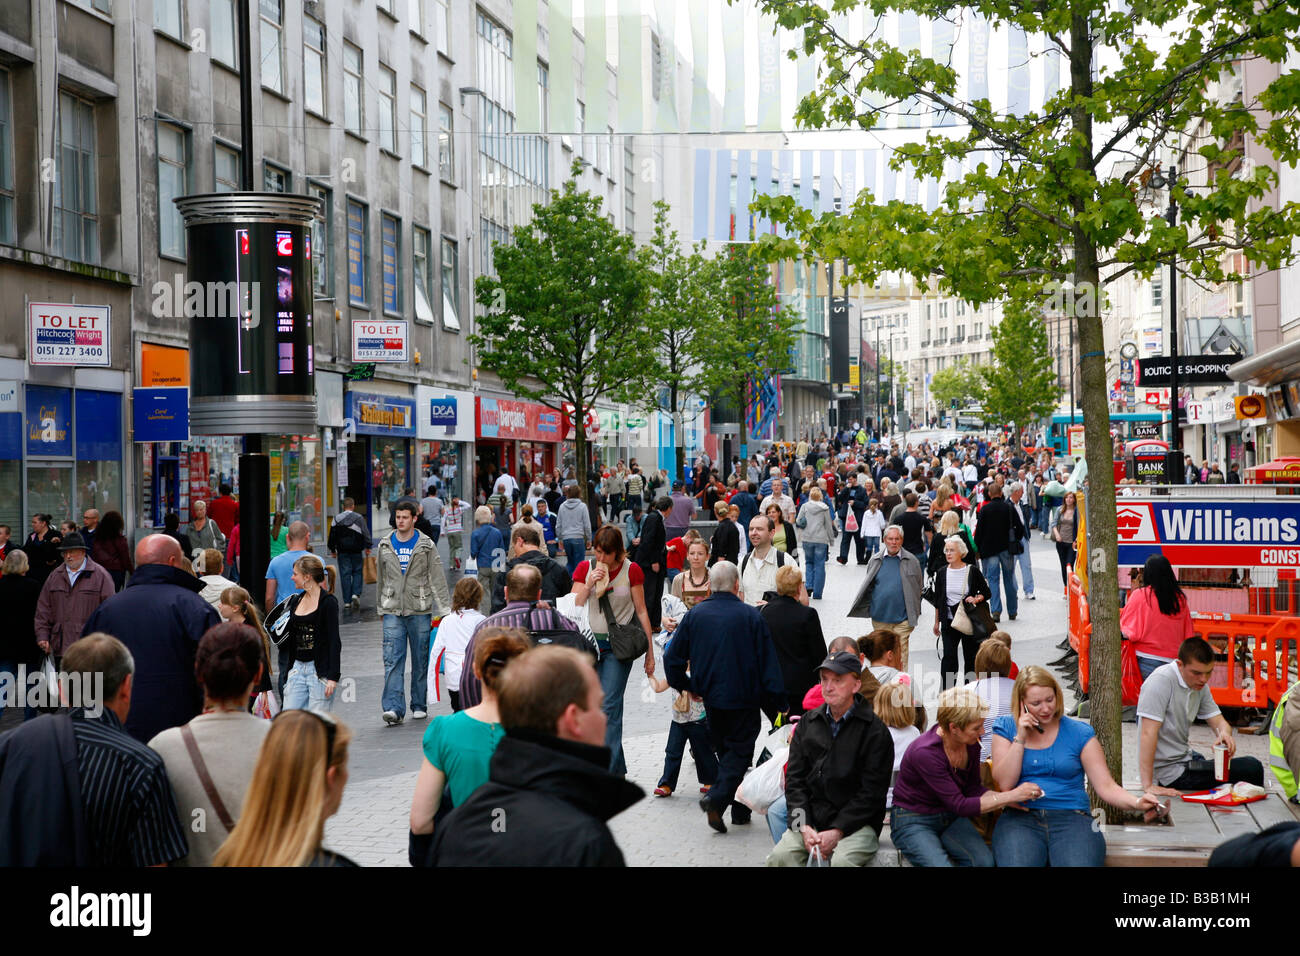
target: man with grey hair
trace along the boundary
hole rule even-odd
[[[67,681],[69,713],[39,717],[0,738],[0,866],[61,866],[126,867],[162,865],[187,856],[187,842],[162,757],[124,731],[135,687],[134,660],[124,643],[105,633],[92,633],[70,645],[63,659]]]
[[[1022,522],[1023,536],[1020,540],[1021,552],[1015,556],[1021,574],[1025,600],[1035,600],[1033,571],[1030,552],[1031,532],[1033,524],[1033,511],[1025,497],[1025,484],[1018,480],[1012,482],[1009,486],[1010,503],[1020,515]]]
[[[923,576],[920,564],[915,555],[903,548],[904,530],[897,525],[890,525],[884,532],[884,548],[873,554],[868,563],[865,577],[848,613],[848,617],[870,617],[873,629],[888,629],[899,637],[899,670],[907,670],[909,639],[920,613],[922,582]]]
[[[708,795],[699,801],[711,828],[726,833],[722,812],[730,803],[732,824],[748,824],[751,810],[734,801],[734,795],[750,763],[761,726],[761,711],[773,718],[785,703],[785,688],[770,629],[758,611],[739,600],[740,572],[731,561],[719,561],[709,571],[711,595],[683,617],[663,657],[666,677],[671,687],[702,697],[708,715],[710,735],[719,760],[719,775]]]

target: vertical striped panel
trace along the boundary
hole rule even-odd
[[[921,37],[919,16],[914,12],[903,10],[898,14],[898,48],[904,52],[919,51]],[[900,106],[901,114],[897,123],[900,128],[915,128],[922,125],[919,113],[923,108],[922,102],[915,97],[910,97]]]
[[[549,68],[550,118],[554,128],[563,133],[577,133],[576,100],[577,92],[575,88],[571,0],[551,0],[549,22]]]
[[[793,177],[794,153],[790,150],[784,149],[779,152],[779,190],[778,195],[785,196],[793,196]],[[778,223],[778,235],[784,238],[789,234],[787,228],[783,223]]]
[[[692,222],[692,241],[706,239],[708,234],[710,173],[711,150],[696,148],[695,153],[694,194],[694,204]]]
[[[836,199],[839,195],[836,176],[835,151],[823,150],[820,157],[820,187],[819,191],[820,199],[820,212],[827,212],[834,213],[836,209]]]
[[[584,69],[587,128],[598,135],[604,135],[607,128],[612,125],[609,109],[606,44],[606,23],[605,14],[606,0],[585,0],[583,21],[584,45]]]
[[[536,66],[537,60],[537,0],[515,0],[513,20],[513,49],[515,101],[515,130],[522,133],[549,132],[540,128],[538,77]]]
[[[799,206],[815,213],[814,200],[814,153],[809,150],[800,150]]]
[[[846,213],[851,209],[856,199],[858,188],[857,170],[859,157],[858,151],[854,150],[840,152],[840,157],[842,168],[843,183],[842,187],[844,200],[842,211]]]
[[[936,63],[945,64],[951,60],[956,36],[954,24],[944,19],[936,19],[931,22],[931,57]],[[933,117],[932,125],[947,125],[952,122],[951,114],[943,113]]]
[[[878,200],[881,195],[877,188],[877,182],[876,173],[879,155],[879,150],[864,150],[862,154],[863,165],[861,183],[861,189],[871,193],[874,200]]]
[[[969,19],[968,48],[968,69],[967,73],[968,91],[968,100],[973,101],[989,98],[988,72],[989,60],[990,32],[988,19],[972,12],[968,12]]]
[[[743,132],[745,128],[745,102],[748,77],[745,59],[745,5],[738,3],[724,5],[721,10],[723,34],[722,41],[726,66],[726,87],[724,96],[722,129],[731,132]]]
[[[1061,50],[1048,39],[1046,52],[1043,59],[1044,79],[1044,103],[1058,93],[1061,87]]]
[[[913,205],[918,203],[920,196],[920,183],[916,174],[909,168],[902,173],[904,180],[904,189],[903,194],[906,202]]]
[[[758,101],[757,128],[762,131],[776,131],[781,129],[783,124],[780,72],[782,62],[777,24],[774,17],[766,13],[760,13],[757,23],[758,83]]]
[[[640,0],[618,0],[619,5],[618,36],[619,49],[617,82],[620,131],[626,134],[633,134],[643,131],[642,105],[645,92],[642,62],[642,21]]]
[[[761,150],[757,152],[756,173],[756,183],[755,190],[757,194],[769,195],[773,193],[772,166],[772,153],[768,150]],[[759,235],[771,233],[771,222],[765,217],[760,217],[756,225],[756,231]]]
[[[1030,94],[1030,73],[1028,39],[1026,32],[1021,27],[1012,27],[1008,37],[1007,72],[1007,111],[1014,116],[1023,116],[1029,112]]]
[[[714,150],[714,200],[715,218],[713,236],[714,240],[725,241],[730,240],[730,218],[732,210],[731,193],[732,150]]]
[[[737,189],[735,238],[739,241],[751,241],[753,237],[749,207],[752,200],[753,187],[751,181],[751,151],[740,149],[737,153],[736,177]]]
[[[710,12],[709,5],[704,3],[689,4],[689,8],[693,69],[690,132],[712,132],[712,111],[708,83],[709,55],[709,32]]]
[[[676,100],[676,64],[675,13],[676,3],[672,0],[654,0],[661,52],[661,83],[656,121],[656,130],[661,133],[679,133]]]
[[[880,203],[887,203],[895,199],[896,171],[890,167],[888,151],[884,151],[881,156],[882,164],[882,177],[880,197]]]
[[[797,108],[800,101],[813,91],[816,80],[816,65],[812,55],[806,54],[801,49],[797,62],[797,78],[795,107]],[[802,32],[797,32],[800,44],[802,43]]]
[[[939,204],[940,184],[938,179],[932,178],[926,182],[926,190],[925,211],[932,212],[937,208]]]

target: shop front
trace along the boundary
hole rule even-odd
[[[1256,461],[1300,456],[1300,340],[1292,340],[1236,363],[1227,374],[1235,381],[1252,385],[1265,393],[1266,419],[1248,425],[1256,437]]]
[[[553,472],[565,464],[562,444],[563,426],[561,413],[539,404],[480,395],[476,397],[475,408],[476,437],[475,502],[484,502],[493,491],[496,475],[509,474],[517,479],[522,487],[535,474]]]
[[[469,483],[474,471],[466,466],[472,461],[475,428],[473,410],[475,406],[472,392],[417,385],[416,396],[417,426],[417,456],[420,468],[421,490],[434,478],[443,497],[453,493],[464,500],[471,489]]]
[[[345,395],[344,416],[355,439],[346,443],[346,457],[340,448],[339,457],[347,466],[339,465],[340,484],[368,518],[373,534],[378,535],[392,527],[396,502],[406,494],[416,494],[419,481],[418,462],[413,461],[416,432],[416,402],[411,398],[366,391],[349,390]]]

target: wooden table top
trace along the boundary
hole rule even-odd
[[[1263,800],[1232,807],[1221,807],[1186,801],[1178,797],[1169,798],[1172,825],[1106,826],[1104,833],[1107,845],[1106,866],[1204,866],[1215,847],[1233,837],[1259,832],[1279,822],[1293,822],[1300,819],[1295,807],[1279,794],[1271,793]]]

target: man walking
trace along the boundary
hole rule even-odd
[[[64,564],[49,575],[42,587],[35,616],[35,633],[38,644],[44,652],[53,656],[57,669],[65,650],[81,637],[85,623],[95,610],[115,594],[115,586],[107,570],[91,560],[81,535],[75,531],[64,537],[59,547]]]
[[[841,530],[840,553],[836,561],[842,565],[846,565],[851,541],[855,549],[858,565],[866,563],[866,542],[861,533],[861,525],[868,503],[867,490],[859,485],[857,472],[850,470],[846,481],[837,494],[836,506]],[[858,529],[850,532],[847,527],[849,511],[851,510]]]
[[[331,555],[337,557],[341,581],[343,603],[351,605],[352,610],[360,611],[360,596],[364,588],[363,567],[364,557],[368,557],[371,549],[370,530],[364,518],[356,512],[354,498],[348,497],[343,500],[344,510],[338,515],[328,537],[327,545]]]
[[[776,570],[786,563],[787,556],[772,545],[775,529],[774,520],[764,515],[757,515],[750,521],[749,532],[750,549],[740,564],[741,592],[744,603],[755,608],[766,600],[765,595],[776,590]]]
[[[919,617],[923,574],[920,564],[915,555],[903,548],[904,532],[898,525],[890,525],[884,533],[884,549],[872,555],[862,584],[847,616],[852,617],[870,617],[873,629],[888,629],[899,637],[899,670],[907,671],[910,635]]]
[[[85,544],[87,552],[93,551],[94,538],[100,519],[100,512],[94,508],[88,508],[83,513],[83,526],[80,533]]]
[[[1016,620],[1018,605],[1017,585],[1015,576],[1016,562],[1015,549],[1020,548],[1026,534],[1018,509],[1004,499],[1000,481],[990,481],[986,492],[988,499],[979,513],[973,541],[981,560],[981,568],[991,590],[990,611],[995,622],[1001,621],[1002,595],[999,589],[999,579],[1006,594],[1006,606],[1010,620]]]
[[[632,560],[639,566],[645,578],[643,587],[647,613],[653,630],[658,631],[661,624],[663,587],[666,574],[667,551],[666,547],[668,539],[665,524],[673,506],[671,499],[665,495],[654,501],[654,510],[646,516],[641,530],[640,543]]]
[[[578,486],[574,484],[565,488],[565,499],[558,511],[555,522],[556,528],[556,535],[565,551],[568,571],[571,575],[585,558],[585,552],[593,534],[591,519],[587,506],[580,499]]]
[[[665,528],[668,541],[674,538],[682,537],[688,530],[695,511],[695,499],[685,494],[683,481],[675,481],[672,486],[671,505],[671,514],[665,518]]]
[[[1020,551],[1016,558],[1020,571],[1025,600],[1035,600],[1034,589],[1034,582],[1030,549],[1031,536],[1033,525],[1034,510],[1029,503],[1025,483],[1016,480],[1010,486],[1010,503],[1021,519],[1023,535],[1020,539]]]
[[[410,499],[398,502],[395,511],[396,530],[379,540],[377,567],[377,610],[383,619],[383,657],[385,676],[381,702],[384,720],[389,727],[399,724],[405,715],[404,676],[408,644],[411,652],[411,711],[413,719],[426,718],[428,657],[432,616],[449,614],[451,605],[448,587],[439,554],[431,539],[414,528],[418,505]]]
[[[309,553],[310,528],[305,522],[295,521],[289,525],[286,534],[286,550],[269,561],[266,573],[265,611],[269,613],[281,601],[302,590],[292,580],[294,563],[301,557]]]
[[[519,525],[514,528],[510,545],[516,557],[507,561],[504,573],[499,574],[493,590],[491,608],[494,614],[506,607],[506,581],[511,570],[522,563],[537,568],[541,578],[540,600],[555,608],[558,597],[569,594],[572,588],[573,579],[563,565],[551,558],[542,548],[541,534],[538,528]]]
[[[769,628],[758,611],[739,600],[740,576],[738,568],[729,561],[720,561],[709,570],[711,594],[682,619],[664,655],[665,675],[671,687],[702,697],[708,717],[710,733],[719,761],[718,777],[710,791],[700,802],[710,827],[719,832],[727,832],[721,813],[730,805],[733,826],[750,822],[750,809],[734,801],[734,795],[750,762],[761,726],[761,711],[773,718],[786,701],[783,679]]]
[[[429,488],[420,503],[424,519],[428,522],[431,530],[430,536],[436,547],[441,533],[445,504],[439,496],[436,485]]]

